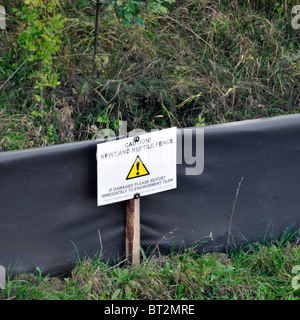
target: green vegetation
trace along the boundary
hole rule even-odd
[[[228,254],[215,252],[203,254],[196,253],[196,247],[187,249],[165,256],[160,255],[156,252],[144,257],[139,267],[132,267],[125,264],[113,266],[103,262],[101,258],[88,259],[79,262],[68,277],[62,278],[47,276],[42,276],[42,272],[38,269],[35,274],[23,274],[13,279],[9,280],[5,290],[0,291],[0,299],[33,300],[115,300],[129,300],[133,299],[144,300],[174,299],[181,300],[300,300],[300,281],[296,279],[293,289],[293,279],[298,275],[292,272],[294,266],[300,265],[300,253],[299,238],[291,242],[288,236],[285,240],[273,241],[263,244],[250,244],[246,250],[236,250]]]
[[[5,6],[7,14],[7,30],[0,30],[0,152],[91,139],[99,129],[109,128],[116,131],[120,120],[127,121],[129,131],[135,128],[150,130],[156,128],[197,126],[288,114],[300,113],[299,66],[299,31],[291,27],[291,11],[297,0],[235,0],[231,1],[187,0],[146,1],[124,0],[109,1],[100,8],[96,73],[94,68],[95,0],[0,0],[0,4]],[[6,290],[0,291],[0,299],[292,299],[299,300],[300,291],[292,289],[292,267],[300,264],[300,242],[274,242],[267,245],[250,244],[247,251],[236,251],[229,254],[215,252],[201,255],[192,249],[168,256],[152,255],[145,257],[138,268],[123,266],[112,267],[98,259],[89,259],[79,262],[69,278],[61,279],[43,275],[39,269],[35,274],[24,274],[8,281]]]
[[[36,79],[34,89],[39,89],[41,95],[34,95],[35,100],[40,103],[40,109],[43,109],[44,100],[43,95],[43,91],[45,87],[56,88],[60,83],[57,79],[59,75],[52,70],[52,59],[60,49],[61,40],[59,39],[59,35],[62,31],[65,19],[63,18],[61,13],[56,14],[57,7],[57,3],[55,0],[49,1],[29,0],[25,0],[25,4],[19,12],[16,8],[11,9],[20,19],[24,21],[27,28],[22,32],[18,38],[20,49],[23,49],[26,54],[27,50],[30,54],[28,61],[36,64],[36,70],[28,77]]]
[[[120,120],[127,121],[129,131],[135,128],[148,130],[176,126],[180,127],[211,124],[296,113],[300,111],[299,94],[299,32],[291,27],[291,9],[298,2],[293,0],[277,1],[240,0],[228,1],[192,0],[172,1],[110,1],[100,7],[97,64],[96,74],[93,69],[95,11],[95,1],[41,0],[1,0],[8,14],[7,29],[0,32],[0,150],[4,151],[90,139],[95,135],[95,131],[105,128],[116,130]]]

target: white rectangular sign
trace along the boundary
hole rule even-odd
[[[98,195],[98,206],[109,204],[126,200],[136,197],[148,195],[176,188],[177,184],[176,159],[177,159],[177,128],[175,127],[123,139],[97,144],[97,173]]]
[[[4,6],[0,5],[0,29],[6,29],[6,16],[5,18],[6,12]]]

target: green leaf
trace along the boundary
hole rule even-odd
[[[121,292],[121,289],[117,289],[113,294],[111,298],[111,300],[117,300],[117,299]]]
[[[122,24],[125,26],[131,26],[131,21],[127,20],[124,20]]]
[[[34,95],[35,100],[38,102],[42,101],[41,100],[41,97],[38,95]]]
[[[127,21],[131,21],[133,18],[133,14],[130,12],[125,12],[124,16]]]
[[[105,119],[104,120],[102,116],[98,116],[97,121],[97,122],[102,123],[106,123],[107,121]]]
[[[144,24],[144,20],[140,17],[136,17],[134,20],[134,22],[136,25],[143,26]]]

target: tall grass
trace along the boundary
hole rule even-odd
[[[249,244],[247,250],[235,250],[228,254],[217,252],[201,254],[194,248],[185,249],[179,252],[164,256],[153,254],[144,258],[139,266],[133,267],[123,263],[113,266],[105,262],[98,256],[93,259],[85,259],[78,262],[68,277],[62,278],[47,276],[42,276],[42,272],[38,269],[35,274],[23,274],[8,281],[5,290],[0,291],[0,299],[35,300],[128,300],[136,299],[141,300],[271,300],[300,300],[300,291],[292,285],[293,278],[297,275],[292,272],[294,266],[300,265],[300,251],[299,240],[288,241],[281,239],[262,243]]]
[[[117,128],[119,120],[127,120],[129,130],[138,127],[147,130],[172,126],[188,126],[219,123],[294,113],[299,111],[299,33],[291,27],[291,9],[297,1],[224,1],[194,0],[178,1],[165,16],[151,13],[144,15],[145,26],[124,27],[114,12],[103,9],[100,14],[97,65],[96,77],[93,73],[93,50],[95,9],[90,1],[66,1],[60,1],[60,11],[68,20],[65,28],[59,36],[63,42],[61,50],[55,59],[54,67],[62,84],[54,90],[48,90],[45,94],[45,106],[42,113],[32,99],[33,81],[28,77],[36,65],[26,63],[0,92],[0,103],[3,117],[14,120],[19,117],[29,124],[29,130],[20,127],[8,128],[0,123],[0,150],[4,150],[90,139],[96,130],[104,127]],[[22,1],[5,2],[8,13],[8,29],[1,34],[0,45],[0,84],[4,82],[27,57],[17,46],[17,38],[24,28],[11,11],[12,6],[20,7]],[[7,137],[7,131],[15,134]],[[68,115],[61,117],[60,112]],[[31,128],[35,133],[33,139]]]

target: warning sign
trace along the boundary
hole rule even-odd
[[[129,172],[127,177],[126,180],[141,177],[147,175],[149,175],[149,173],[147,169],[143,163],[142,162],[139,156],[137,156],[137,157]]]
[[[131,199],[136,195],[143,196],[152,194],[176,188],[177,186],[176,172],[177,146],[177,128],[172,128],[143,134],[133,137],[101,143],[97,144],[97,176],[98,198],[98,206]]]

